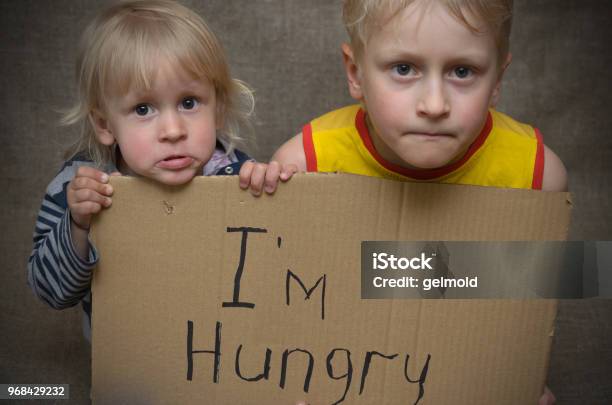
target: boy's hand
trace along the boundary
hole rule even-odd
[[[546,386],[543,394],[539,400],[538,405],[553,405],[556,403],[556,399],[553,394],[547,386]]]
[[[241,188],[247,190],[249,187],[252,194],[256,196],[260,195],[263,189],[268,194],[274,193],[277,187],[279,179],[284,182],[290,179],[298,170],[295,164],[281,164],[277,161],[273,161],[268,164],[263,163],[247,162],[242,165],[239,175],[239,183]]]
[[[91,222],[92,215],[98,213],[102,208],[106,208],[110,206],[112,202],[110,197],[113,192],[112,186],[108,185],[109,175],[97,169],[87,166],[82,166],[77,169],[75,176],[69,184],[67,188],[67,196],[68,204],[72,221],[79,229],[88,230]],[[121,175],[118,173],[113,173],[113,175]]]

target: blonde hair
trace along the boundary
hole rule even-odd
[[[378,29],[404,9],[416,1],[440,1],[456,19],[473,32],[482,32],[470,23],[467,16],[473,16],[482,20],[490,31],[493,32],[498,50],[498,61],[500,66],[503,64],[509,51],[509,40],[511,28],[513,0],[344,0],[343,13],[343,20],[348,33],[355,56],[360,57],[371,35],[373,29]]]
[[[67,153],[71,156],[83,153],[97,164],[102,165],[114,160],[114,148],[99,143],[89,116],[96,110],[104,111],[106,107],[104,101],[110,94],[125,94],[131,89],[150,89],[160,57],[178,65],[195,78],[207,78],[214,85],[218,109],[216,119],[223,123],[223,128],[217,135],[229,145],[229,153],[242,139],[238,132],[243,125],[250,129],[250,117],[253,113],[254,101],[252,91],[245,83],[231,78],[228,65],[220,42],[201,17],[194,12],[174,1],[162,0],[134,0],[119,3],[103,11],[91,22],[82,35],[76,66],[78,101],[63,117],[62,123],[68,125],[81,124],[81,137]]]

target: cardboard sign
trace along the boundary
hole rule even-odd
[[[101,214],[94,226],[94,238],[101,257],[93,282],[92,398],[95,404],[139,403],[156,404],[292,404],[302,398],[313,404],[421,404],[536,403],[544,386],[557,302],[550,300],[364,300],[360,298],[360,247],[363,240],[561,240],[566,238],[571,208],[568,194],[447,185],[401,183],[352,175],[305,174],[281,185],[276,195],[257,198],[239,189],[237,177],[201,177],[182,187],[168,187],[137,178],[112,178],[115,193],[112,207]]]

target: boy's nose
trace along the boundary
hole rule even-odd
[[[424,88],[421,96],[417,103],[417,113],[419,116],[433,118],[441,118],[447,116],[450,111],[450,104],[446,94],[441,80],[431,80]]]
[[[159,137],[160,141],[164,141],[175,142],[182,139],[186,138],[187,134],[187,131],[185,126],[183,120],[178,112],[173,111],[162,114],[162,124],[160,133]]]

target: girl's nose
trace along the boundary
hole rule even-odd
[[[187,134],[186,127],[182,118],[178,112],[174,111],[170,111],[162,114],[162,125],[160,133],[160,141],[176,142],[177,141],[186,138]]]

